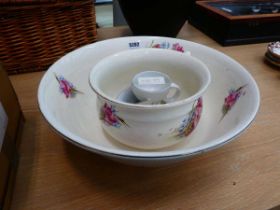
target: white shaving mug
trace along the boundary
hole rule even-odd
[[[173,83],[168,75],[161,72],[155,71],[144,71],[139,73],[134,76],[131,83],[131,87],[132,91],[137,98],[142,102],[151,103],[151,104],[162,103],[167,103],[172,102],[179,98],[180,94],[180,88],[177,84]]]

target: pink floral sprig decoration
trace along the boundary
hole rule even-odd
[[[184,53],[185,51],[183,47],[183,46],[178,43],[176,43],[172,45],[172,50],[173,50]]]
[[[117,112],[113,105],[107,105],[109,104],[105,103],[102,108],[100,114],[100,118],[106,125],[111,126],[118,128],[122,126],[120,125],[124,125],[129,127],[124,120],[117,115]]]
[[[198,123],[201,116],[202,111],[203,107],[203,102],[202,98],[199,98],[194,104],[192,109],[191,112],[188,117],[184,119],[180,127],[179,127],[177,136],[180,137],[185,137],[191,134],[192,132],[196,127]]]
[[[165,49],[169,49],[170,45],[171,44],[165,41],[161,43],[156,43],[155,45],[153,40],[152,42],[151,44],[151,48],[156,48]]]
[[[224,102],[222,110],[223,114],[221,120],[225,117],[225,116],[232,108],[236,103],[240,97],[241,96],[246,94],[245,89],[245,87],[248,85],[243,85],[236,89],[232,89],[230,90],[228,95],[224,100]]]
[[[184,53],[185,51],[183,47],[183,46],[178,43],[176,43],[172,44],[172,47],[170,43],[165,41],[161,43],[157,43],[155,44],[153,40],[150,47],[153,48],[168,49],[174,50],[180,52]]]
[[[60,91],[66,96],[66,98],[74,97],[76,93],[82,93],[82,92],[76,89],[72,83],[68,81],[62,76],[61,75],[59,76],[55,74],[55,77],[59,84]]]

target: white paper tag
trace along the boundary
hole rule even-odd
[[[139,77],[138,80],[138,84],[141,85],[158,85],[165,84],[165,80],[164,77],[158,76],[160,77]]]
[[[4,138],[6,131],[8,123],[8,118],[6,113],[3,107],[1,101],[0,103],[0,150],[1,152],[3,142],[4,140]]]

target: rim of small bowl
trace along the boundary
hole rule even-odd
[[[175,54],[192,59],[203,67],[203,70],[206,76],[206,82],[200,87],[198,91],[194,94],[189,97],[173,102],[165,104],[151,104],[153,105],[145,104],[134,104],[120,101],[112,98],[103,93],[103,91],[99,91],[100,89],[95,87],[92,81],[91,82],[92,74],[94,73],[93,69],[95,69],[98,64],[98,63],[106,61],[108,59],[120,54],[131,53],[131,51],[129,50],[124,50],[113,54],[106,57],[102,59],[91,69],[90,74],[88,79],[90,86],[92,89],[97,95],[105,100],[109,101],[111,103],[116,104],[119,106],[125,107],[125,108],[146,110],[153,109],[161,109],[177,107],[182,105],[187,104],[196,100],[204,94],[209,86],[211,82],[211,74],[207,66],[200,60],[190,55],[181,53],[176,51],[167,51],[164,49],[144,48],[141,49],[135,49],[132,51],[158,51],[166,53]]]

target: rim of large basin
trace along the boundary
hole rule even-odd
[[[185,156],[190,156],[213,149],[223,145],[232,140],[248,127],[255,118],[260,106],[260,93],[256,82],[250,73],[240,64],[235,60],[223,53],[217,50],[198,43],[175,38],[154,36],[131,36],[129,37],[120,37],[107,40],[101,41],[81,47],[69,53],[68,56],[75,54],[79,50],[89,48],[96,48],[103,45],[105,43],[115,41],[127,41],[135,39],[159,40],[178,41],[191,45],[200,47],[204,49],[222,56],[234,64],[239,67],[240,71],[247,77],[251,84],[257,102],[251,111],[251,115],[246,118],[244,122],[230,132],[228,132],[218,138],[210,139],[208,143],[198,146],[190,148],[185,148],[168,151],[154,150],[141,151],[137,150],[132,151],[118,148],[111,148],[107,146],[102,146],[81,137],[72,132],[63,126],[56,120],[48,108],[44,98],[44,90],[49,77],[55,72],[52,66],[57,64],[60,59],[54,63],[44,75],[42,78],[37,92],[39,108],[44,118],[48,121],[50,126],[58,133],[63,136],[66,140],[87,150],[95,152],[99,154],[106,154],[119,157],[138,158],[173,158]]]
[[[90,72],[89,81],[89,83],[93,91],[99,96],[105,100],[108,101],[113,104],[117,104],[119,106],[126,108],[135,109],[139,109],[143,110],[148,109],[153,109],[151,110],[160,109],[171,108],[176,107],[193,102],[202,96],[209,86],[211,82],[211,74],[207,66],[200,60],[190,55],[184,54],[180,52],[172,51],[167,52],[173,54],[177,54],[183,57],[189,58],[194,60],[202,66],[202,70],[205,74],[206,80],[205,84],[201,85],[201,86],[197,92],[189,97],[176,101],[165,104],[136,104],[124,102],[121,101],[113,98],[107,95],[99,88],[92,84],[91,79],[93,72],[94,66]],[[115,53],[104,58],[99,61],[96,65],[100,62],[104,61],[106,59],[116,56],[116,55],[129,52],[129,50],[123,50],[123,51]],[[149,50],[154,51],[166,51],[166,49],[158,49],[142,48],[140,49],[135,49],[138,51],[145,51]]]

